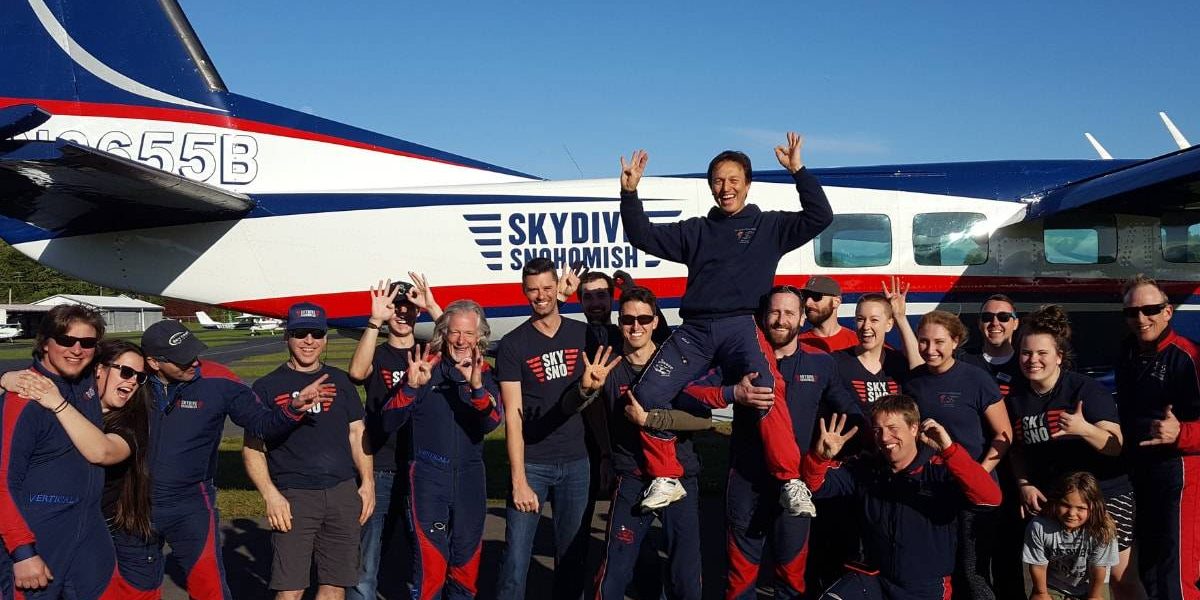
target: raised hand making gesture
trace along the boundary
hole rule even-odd
[[[589,360],[587,354],[583,352],[583,358],[585,369],[580,381],[580,388],[586,394],[591,394],[602,387],[609,373],[623,358],[619,355],[612,359],[612,346],[601,346],[596,349],[594,358]]]
[[[791,173],[795,173],[804,167],[801,155],[801,150],[803,143],[803,137],[797,133],[793,132],[787,132],[787,144],[778,146],[774,149],[778,162]]]
[[[415,306],[429,314],[432,319],[437,320],[442,315],[442,309],[435,299],[431,288],[425,275],[410,271],[409,270],[408,274],[413,284],[406,296],[408,301]]]
[[[471,355],[465,359],[461,360],[456,360],[455,366],[468,383],[472,390],[477,390],[483,387],[482,377],[484,360],[482,355],[477,346],[472,348]]]
[[[927,418],[921,424],[919,434],[920,441],[932,447],[939,452],[943,452],[953,444],[953,440],[944,427],[935,420],[931,418]]]
[[[337,389],[335,384],[326,382],[329,377],[329,373],[325,373],[294,395],[290,404],[293,409],[300,412],[306,411],[319,402],[326,402],[331,401],[337,396]]]
[[[819,420],[819,435],[815,449],[821,457],[827,460],[832,460],[841,450],[847,441],[854,437],[858,431],[858,426],[852,427],[849,431],[845,431],[848,415],[835,413],[830,416],[829,424],[823,417]]]
[[[381,326],[394,316],[396,310],[395,300],[399,292],[399,286],[392,283],[390,279],[386,281],[380,279],[378,287],[374,286],[370,287],[371,303],[371,310],[368,323],[374,327]]]
[[[565,303],[577,290],[581,282],[581,278],[589,269],[582,262],[578,262],[573,265],[564,264],[559,278],[558,291],[558,300]]]
[[[1150,433],[1151,437],[1139,443],[1140,446],[1172,445],[1177,442],[1181,429],[1180,422],[1174,414],[1172,405],[1167,405],[1165,411],[1164,418],[1151,421]]]
[[[413,388],[418,388],[428,383],[432,376],[432,369],[435,356],[429,348],[418,345],[413,350],[408,352],[408,357],[409,365],[405,375],[406,384]]]
[[[621,187],[622,192],[635,192],[644,172],[648,159],[648,154],[643,150],[639,149],[634,152],[628,163],[623,155],[620,158],[622,172],[620,177]]]
[[[906,282],[902,282],[900,278],[892,275],[890,288],[887,280],[884,280],[882,286],[883,293],[887,300],[893,312],[893,318],[897,320],[902,319],[906,316],[906,297],[912,284]]]

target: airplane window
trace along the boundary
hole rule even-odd
[[[986,216],[979,213],[957,212],[916,214],[913,220],[913,244],[916,263],[920,265],[936,266],[977,265],[987,262],[989,233]]]
[[[866,267],[888,265],[892,260],[892,239],[890,219],[886,214],[842,214],[834,216],[832,224],[813,240],[817,265],[824,267]]]
[[[1116,262],[1117,235],[1115,225],[1115,218],[1111,215],[1076,213],[1069,213],[1048,217],[1044,226],[1044,245],[1046,262],[1054,264],[1100,264]]]
[[[1162,216],[1160,230],[1160,236],[1164,261],[1176,263],[1200,263],[1200,211],[1167,213]]]

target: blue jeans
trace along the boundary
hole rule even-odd
[[[577,536],[585,510],[589,504],[590,459],[584,458],[572,462],[551,464],[526,463],[525,467],[527,482],[537,496],[541,506],[548,502],[552,505],[552,516],[556,548],[553,591],[552,597],[558,600],[572,600],[582,596],[586,583],[585,567],[587,551],[587,540]],[[510,498],[508,504],[506,518],[506,538],[507,546],[500,570],[496,593],[498,599],[524,600],[534,537],[541,514],[517,511]]]
[[[355,587],[346,588],[346,600],[376,600],[378,583],[377,578],[380,559],[384,551],[384,541],[393,539],[391,533],[396,521],[404,515],[402,502],[393,515],[390,510],[395,473],[388,471],[374,471],[376,499],[374,511],[362,528],[360,548],[360,581]]]

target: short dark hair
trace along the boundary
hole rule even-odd
[[[1015,313],[1016,309],[1016,304],[1007,294],[998,293],[992,295],[985,299],[983,303],[979,307],[981,312],[988,302],[995,301],[1005,302],[1010,305]]]
[[[711,184],[713,177],[713,172],[718,165],[723,162],[733,162],[742,167],[748,183],[752,180],[752,171],[750,158],[743,152],[731,150],[726,150],[719,154],[710,161],[707,172],[707,179]]]
[[[579,290],[582,291],[583,285],[589,283],[599,280],[605,281],[610,296],[612,295],[615,287],[615,285],[612,277],[601,271],[587,271],[580,279],[580,283]]]
[[[634,286],[623,292],[620,298],[619,307],[623,307],[626,303],[633,302],[642,302],[650,306],[653,312],[657,314],[658,310],[657,298],[652,291],[647,288],[640,286]]]
[[[555,265],[551,259],[544,257],[537,257],[526,262],[522,269],[522,280],[527,277],[538,275],[548,272],[554,276],[556,282],[558,279],[558,274]]]
[[[906,423],[911,426],[920,424],[921,419],[919,407],[915,399],[905,394],[889,394],[876,399],[871,406],[871,414],[873,419],[876,414],[897,414],[903,417]]]
[[[65,304],[53,307],[40,322],[33,350],[33,358],[40,360],[43,354],[42,348],[53,337],[66,334],[72,323],[79,322],[90,325],[95,329],[97,338],[102,338],[105,332],[105,323],[100,313],[93,309],[80,305],[69,305]]]

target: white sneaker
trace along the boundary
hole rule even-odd
[[[805,483],[799,479],[792,479],[785,482],[781,489],[780,498],[780,505],[792,516],[799,516],[816,517],[816,511],[811,492]]]
[[[640,505],[643,511],[649,512],[663,508],[685,497],[687,493],[677,478],[658,477],[653,479],[645,491]]]

